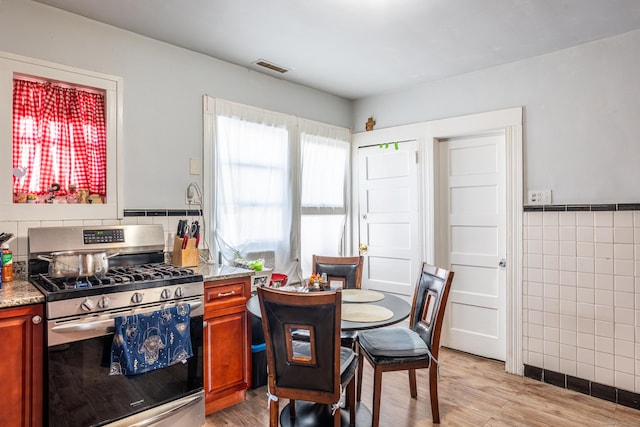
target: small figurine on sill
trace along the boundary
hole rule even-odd
[[[46,203],[52,204],[56,196],[56,193],[61,190],[59,189],[61,188],[59,184],[54,182],[51,185],[47,190],[49,193],[49,195],[45,202]]]
[[[66,197],[67,203],[72,204],[77,204],[79,201],[79,195],[77,191],[76,190],[76,185],[72,184],[71,183],[68,187],[68,193]]]

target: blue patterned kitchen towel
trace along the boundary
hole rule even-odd
[[[193,356],[190,334],[190,304],[181,304],[174,307],[155,311],[151,313],[117,317],[115,321],[115,333],[111,350],[111,361],[109,375],[135,375],[169,366],[179,362],[186,363],[187,359]]]

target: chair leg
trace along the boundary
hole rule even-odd
[[[438,395],[437,384],[438,379],[437,376],[437,368],[432,365],[429,368],[429,377],[430,395],[432,414],[433,424],[440,424],[439,411]]]
[[[293,419],[294,421],[296,417],[295,406],[295,400],[291,399],[289,405],[290,411],[290,418],[292,421],[292,425],[293,423]]]
[[[270,400],[269,403],[270,417],[270,421],[269,423],[270,427],[278,427],[279,423],[278,417],[279,413],[279,402],[276,400]]]
[[[348,383],[347,388],[347,394],[348,398],[347,399],[349,403],[350,422],[350,426],[356,426],[356,403],[355,399],[356,395],[356,389],[355,378]]]
[[[373,408],[372,423],[372,427],[379,427],[380,409],[381,394],[382,382],[382,370],[375,366],[374,369],[374,378],[373,401]]]
[[[359,351],[358,363],[357,370],[357,402],[361,401],[362,380],[363,366],[363,360],[364,358],[361,351]]]
[[[416,370],[414,369],[409,369],[408,371],[410,390],[410,394],[412,398],[417,398],[417,393],[416,374]]]
[[[341,427],[341,412],[339,407],[335,412],[333,417],[334,419],[334,427]]]

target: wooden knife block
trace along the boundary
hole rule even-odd
[[[196,238],[191,238],[187,241],[187,245],[185,249],[182,249],[183,239],[179,237],[175,237],[174,242],[172,261],[174,265],[185,267],[196,267],[199,263],[199,250],[195,247],[196,242]]]

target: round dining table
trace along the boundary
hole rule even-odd
[[[376,301],[364,301],[360,302],[342,301],[343,306],[347,304],[365,304],[379,306],[391,311],[393,314],[391,318],[377,321],[355,321],[341,320],[341,329],[344,331],[356,331],[384,327],[398,323],[408,318],[410,314],[411,305],[405,299],[393,294],[384,292],[376,291],[382,294],[383,298]],[[261,318],[260,307],[257,294],[249,299],[246,305],[249,312],[256,317]],[[349,290],[353,292],[358,290]]]
[[[392,316],[383,320],[373,321],[355,321],[341,320],[341,327],[342,331],[357,331],[378,328],[392,325],[400,322],[410,317],[411,305],[405,299],[390,293],[374,291],[382,295],[381,299],[374,301],[365,300],[360,302],[342,301],[343,307],[348,304],[361,304],[376,305],[392,312]],[[280,416],[280,425],[286,427],[303,426],[308,427],[333,425],[330,405],[323,405],[312,402],[296,401],[296,419],[291,421],[288,403],[282,410]],[[356,411],[356,426],[372,426],[372,414],[368,408],[360,402],[357,402]],[[253,315],[261,318],[261,314],[258,296],[254,295],[247,301],[247,309]],[[341,409],[341,426],[349,426],[349,409]],[[358,290],[348,290],[352,292]]]

